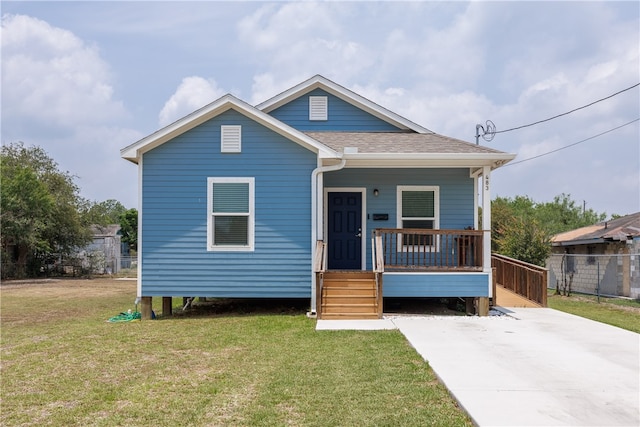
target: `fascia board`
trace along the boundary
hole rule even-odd
[[[601,243],[605,243],[605,240],[601,238],[595,238],[593,239],[583,239],[566,241],[552,242],[552,246],[578,246],[596,244]]]
[[[474,167],[489,166],[495,169],[505,164],[513,159],[517,155],[508,153],[502,154],[450,154],[438,153],[434,154],[420,153],[358,153],[356,154],[344,154],[343,158],[347,159],[349,165],[370,165],[378,167],[383,167],[388,164],[391,168],[397,165],[409,166],[452,167]]]
[[[283,105],[292,100],[316,89],[320,88],[337,97],[351,104],[356,106],[373,115],[396,126],[420,133],[432,133],[434,132],[417,124],[373,102],[344,87],[337,84],[319,75],[317,75],[262,103],[257,105],[256,108],[267,113]]]
[[[299,131],[285,124],[239,99],[231,95],[227,95],[194,112],[121,150],[121,157],[131,161],[137,163],[140,155],[205,122],[230,109],[234,109],[240,113],[253,119],[264,126],[310,150],[315,152],[324,157],[340,157],[339,153]]]

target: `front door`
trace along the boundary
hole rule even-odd
[[[355,269],[360,270],[362,266],[362,192],[329,192],[328,197],[328,234],[327,238],[328,254],[328,268],[335,270],[348,270]]]

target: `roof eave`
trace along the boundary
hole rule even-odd
[[[501,154],[467,153],[463,154],[441,153],[345,153],[343,156],[348,162],[354,165],[360,163],[371,163],[377,165],[381,165],[387,163],[394,166],[398,164],[407,165],[423,166],[446,167],[475,167],[488,166],[494,169],[502,166],[515,158],[515,154],[507,153]]]
[[[236,110],[240,113],[250,117],[259,123],[281,135],[316,153],[321,157],[330,158],[339,158],[340,154],[316,140],[231,95],[225,95],[219,99],[134,143],[122,149],[120,153],[122,158],[137,164],[142,154],[166,142],[230,109]]]
[[[432,133],[434,132],[409,120],[365,98],[350,90],[331,81],[320,75],[317,75],[283,92],[256,106],[260,110],[268,113],[285,104],[291,100],[314,90],[320,88],[349,103],[354,104],[371,114],[381,119],[406,130],[410,130],[420,133]]]

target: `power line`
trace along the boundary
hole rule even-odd
[[[640,86],[640,82],[636,84],[631,86],[608,96],[595,101],[583,106],[579,107],[567,112],[542,120],[533,123],[499,131],[497,130],[493,133],[503,133],[520,129],[528,127],[549,121],[572,113],[577,111],[588,107],[600,102],[611,98],[636,87]]]
[[[614,128],[608,130],[598,134],[568,145],[545,153],[532,157],[518,161],[509,163],[501,167],[510,166],[521,163],[551,154],[582,143],[614,131],[621,128],[629,125],[636,122],[640,121],[640,117],[636,119],[631,121]]]

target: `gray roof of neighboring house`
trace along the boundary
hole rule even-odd
[[[551,240],[554,246],[561,246],[587,244],[618,241],[624,241],[638,237],[640,237],[640,212],[630,215],[573,230],[555,235]]]
[[[358,148],[358,153],[393,153],[472,154],[506,154],[501,151],[449,137],[433,133],[385,132],[303,132],[307,135],[336,151],[344,151],[345,146]]]
[[[121,227],[120,225],[116,224],[109,225],[105,226],[95,224],[90,226],[90,229],[94,237],[103,237],[116,236],[119,231],[120,231]]]

